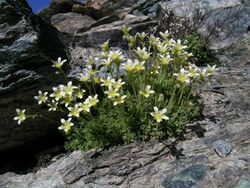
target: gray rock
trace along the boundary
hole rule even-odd
[[[214,149],[219,156],[224,157],[225,157],[230,154],[233,148],[231,144],[223,140],[218,140],[213,143]]]
[[[250,178],[246,179],[247,178],[240,178],[237,183],[235,187],[236,188],[249,188],[250,186]]]
[[[97,23],[92,24],[91,27],[96,27],[102,25],[109,24],[116,21],[120,20],[120,17],[116,15],[110,15],[112,16],[107,16],[102,18],[97,21],[95,22]]]
[[[206,168],[204,165],[200,164],[201,165],[197,165],[191,166],[185,169],[175,176],[171,178],[166,178],[163,183],[162,183],[164,187],[169,188],[183,188],[198,187],[200,181],[202,181],[205,176],[206,172]]]
[[[168,10],[173,12],[177,16],[185,18],[191,18],[190,21],[191,25],[198,21],[192,18],[197,10],[203,13],[204,18],[202,24],[200,25],[199,32],[205,37],[209,43],[209,48],[216,51],[232,47],[232,45],[235,45],[241,36],[246,33],[248,28],[250,24],[249,14],[250,12],[249,5],[244,2],[237,0],[214,0],[210,1],[204,0],[170,0],[172,1],[161,2],[159,5],[163,11],[167,11]]]
[[[97,20],[102,18],[105,17],[104,13],[100,10],[98,8],[87,5],[87,6],[79,4],[74,4],[72,8],[72,12],[79,13],[83,15],[87,15]]]
[[[247,25],[241,24],[234,26],[230,24],[239,22],[233,21],[230,16],[230,21],[223,26],[223,32],[220,45],[215,46],[219,51],[229,45],[228,40],[233,39],[232,48],[227,48],[216,55],[225,67],[219,69],[211,79],[211,85],[202,93],[201,97],[204,104],[204,119],[188,125],[186,132],[181,139],[177,138],[160,142],[152,140],[146,143],[138,142],[123,146],[119,146],[103,150],[94,150],[84,153],[77,151],[67,154],[46,167],[32,173],[21,175],[13,173],[6,173],[0,176],[0,187],[29,187],[38,188],[57,187],[112,188],[118,187],[125,188],[182,187],[200,187],[204,188],[219,187],[226,188],[231,187],[242,188],[249,187],[250,159],[250,127],[250,98],[249,93],[250,83],[249,66],[250,32],[242,32]],[[161,2],[180,15],[188,9],[190,13],[199,6],[207,14],[205,27],[215,18],[226,17],[227,10],[235,10],[242,15],[247,15],[247,1],[227,0],[173,0]],[[147,29],[153,25],[151,20],[131,22],[127,21],[118,21],[93,28],[86,32],[78,34],[75,39],[75,53],[95,53],[95,49],[84,49],[84,47],[96,47],[111,36],[112,45],[117,46],[121,45],[118,41],[121,25],[129,22],[134,29],[141,24]],[[218,156],[211,147],[218,138],[227,141],[234,146],[234,151],[223,160]],[[133,9],[139,14],[145,14],[157,2],[140,0],[141,5]],[[116,4],[112,2],[106,1],[95,1],[99,7]],[[239,31],[239,36],[233,36],[228,34],[232,28],[234,34]],[[202,134],[195,132],[191,130],[201,130]],[[247,24],[250,19],[246,16]]]
[[[54,15],[56,14],[63,13],[71,12],[74,5],[80,5],[82,4],[78,1],[72,0],[52,0],[52,1],[49,6],[41,10],[38,14],[38,15],[42,17],[45,21],[50,22],[50,18]]]
[[[90,28],[90,26],[96,22],[94,19],[86,15],[76,14],[78,13],[73,13],[69,12],[71,13],[64,13],[53,15],[51,18],[51,24],[59,30],[59,31],[67,33],[73,35],[79,31],[85,31]]]
[[[110,39],[110,45],[113,46],[120,47],[124,47],[127,45],[126,44],[122,38],[122,28],[125,24],[132,27],[132,32],[134,33],[142,31],[147,32],[159,23],[156,21],[150,21],[148,17],[144,16],[134,16],[132,17],[128,17],[123,20],[119,20],[108,24],[100,25],[101,26],[94,27],[87,31],[82,33],[78,33],[75,38],[74,45],[75,46],[88,48],[92,47],[97,48],[103,43],[109,39]]]
[[[241,36],[246,33],[248,28],[250,25],[250,8],[242,5],[232,6],[234,7],[224,8],[219,8],[205,15],[202,27],[201,27],[199,32],[203,34],[210,42],[210,49],[212,49],[216,51],[229,48],[237,42]]]
[[[66,51],[63,44],[59,38],[59,34],[56,29],[46,23],[40,18],[32,14],[31,10],[25,0],[16,1],[12,0],[1,0],[0,3],[0,83],[0,124],[1,128],[0,135],[0,151],[23,145],[27,142],[46,134],[56,127],[49,123],[45,126],[43,121],[39,120],[19,127],[13,120],[13,118],[16,114],[16,108],[29,108],[31,112],[37,112],[40,110],[36,106],[33,96],[37,94],[37,90],[49,86],[54,78],[54,72],[51,66],[51,59],[57,59],[58,55],[66,59]]]

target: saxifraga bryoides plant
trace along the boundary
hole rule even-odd
[[[64,131],[68,140],[65,146],[68,149],[76,149],[87,150],[93,148],[97,148],[132,142],[136,140],[147,140],[153,138],[164,139],[170,136],[175,136],[182,132],[188,122],[201,116],[201,106],[198,102],[198,98],[197,87],[208,82],[210,75],[216,70],[215,66],[208,66],[202,69],[189,62],[189,58],[193,55],[186,51],[187,47],[181,40],[175,40],[170,37],[168,31],[160,33],[160,37],[156,37],[145,33],[138,33],[134,36],[130,35],[130,27],[123,27],[124,39],[128,42],[129,50],[128,55],[119,50],[112,50],[107,40],[101,47],[102,51],[94,57],[89,58],[84,69],[79,77],[79,83],[74,83],[68,79],[62,68],[63,64],[67,61],[59,58],[53,64],[57,71],[63,75],[67,83],[52,88],[52,91],[46,92],[39,91],[39,95],[35,97],[39,105],[47,105],[49,111],[57,111],[66,115],[61,120],[61,124],[58,129]],[[27,115],[25,110],[17,109],[17,115],[14,119],[18,121],[19,124],[28,118],[43,117],[37,114]]]

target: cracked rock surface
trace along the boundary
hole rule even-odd
[[[211,88],[202,93],[202,97],[205,104],[204,114],[206,118],[199,122],[189,125],[187,132],[182,139],[183,141],[177,139],[178,145],[175,139],[170,139],[163,142],[152,141],[147,143],[135,143],[125,146],[120,146],[112,148],[108,150],[95,150],[84,153],[77,151],[59,158],[46,168],[43,168],[34,173],[30,173],[25,175],[19,175],[12,173],[7,173],[0,176],[0,187],[16,187],[20,188],[33,187],[45,188],[52,187],[131,187],[139,188],[148,187],[165,187],[169,188],[184,187],[200,187],[204,188],[219,187],[233,187],[237,188],[249,186],[250,162],[250,108],[249,110],[250,95],[249,91],[250,85],[250,66],[249,59],[250,33],[246,33],[242,38],[234,49],[218,56],[226,64],[216,74],[213,78]],[[232,145],[233,148],[230,154],[223,158],[214,151],[213,143],[218,140],[224,140]],[[204,135],[204,137],[194,133],[193,128],[197,130],[200,128]]]
[[[0,188],[26,188],[28,187],[35,188],[118,188],[188,188],[193,187],[198,188],[214,188],[218,187],[227,188],[240,188],[250,187],[250,59],[250,33],[245,28],[249,27],[250,19],[241,26],[241,31],[237,37],[230,35],[226,32],[224,34],[227,40],[222,40],[221,36],[217,36],[220,43],[216,48],[217,52],[216,55],[222,65],[212,78],[210,86],[203,91],[202,96],[202,100],[204,104],[204,119],[200,121],[191,123],[187,126],[187,130],[183,136],[175,139],[171,138],[162,142],[152,140],[146,143],[133,143],[129,145],[113,147],[107,150],[94,150],[84,153],[77,151],[55,158],[50,165],[35,172],[21,175],[10,172],[0,175]],[[217,5],[221,8],[229,6],[248,6],[247,3],[234,0],[228,1],[223,5],[223,1],[214,1],[208,6],[213,10]],[[220,152],[215,151],[215,144],[217,148],[218,142]],[[209,1],[201,0],[199,6]],[[234,42],[227,45],[231,38]],[[197,1],[192,1],[193,7]],[[176,6],[181,1],[176,1]],[[249,11],[246,7],[245,11]],[[222,155],[218,154],[222,151]],[[189,1],[184,1],[188,4]]]
[[[57,56],[66,57],[66,50],[63,44],[59,38],[59,32],[50,25],[45,23],[42,19],[33,14],[26,1],[24,0],[0,0],[0,125],[1,129],[0,134],[0,154],[3,156],[1,152],[24,146],[42,136],[47,135],[51,132],[55,132],[57,125],[50,123],[44,124],[44,121],[38,120],[34,122],[30,122],[24,126],[17,126],[17,125],[13,118],[16,114],[16,108],[28,108],[33,112],[38,111],[37,104],[34,100],[33,96],[37,94],[38,90],[41,90],[54,84],[54,80],[59,80],[54,76],[54,72],[51,66],[51,59],[57,59]]]

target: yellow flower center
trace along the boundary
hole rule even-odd
[[[185,82],[187,80],[187,76],[184,74],[180,74],[178,78],[179,81],[181,82]]]
[[[163,119],[163,115],[161,113],[157,112],[157,114],[156,112],[154,116],[156,120],[162,120]]]
[[[91,106],[95,106],[97,103],[97,99],[93,98],[92,100],[91,98],[89,102]]]
[[[66,132],[71,129],[71,127],[70,123],[66,123],[63,127],[65,131]]]
[[[83,111],[89,111],[89,104],[83,103],[81,107],[82,107]]]

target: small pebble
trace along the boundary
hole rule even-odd
[[[219,156],[221,157],[225,157],[230,154],[233,148],[231,144],[223,140],[218,140],[213,143],[214,149]]]

